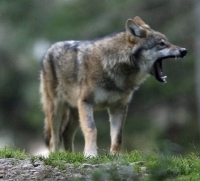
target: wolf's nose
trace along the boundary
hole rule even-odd
[[[187,54],[187,49],[183,48],[179,48],[181,49],[179,50],[182,58],[183,57]]]

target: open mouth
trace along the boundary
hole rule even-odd
[[[162,65],[162,61],[165,59],[169,58],[173,58],[177,59],[178,58],[182,58],[187,54],[187,50],[184,48],[180,48],[179,50],[179,54],[177,55],[171,55],[160,58],[158,60],[157,59],[153,65],[150,73],[155,76],[156,80],[160,81],[158,82],[166,83],[166,79],[167,77],[168,76],[164,75]]]
[[[155,76],[156,80],[163,83],[166,83],[167,76],[166,75],[165,76],[163,72],[162,61],[165,59],[170,58],[174,58],[176,59],[181,57],[182,59],[182,56],[178,57],[179,56],[174,57],[176,56],[166,56],[168,57],[164,57],[157,60],[152,67],[151,71],[150,73]]]

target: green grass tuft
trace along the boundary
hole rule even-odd
[[[0,158],[11,158],[22,159],[26,159],[28,156],[25,152],[17,149],[5,147],[5,148],[0,149]]]

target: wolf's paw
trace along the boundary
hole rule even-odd
[[[97,151],[84,151],[84,157],[89,158],[93,158],[98,156]]]

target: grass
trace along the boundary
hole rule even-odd
[[[9,148],[0,149],[0,158],[31,159],[33,162],[38,159],[43,161],[47,165],[57,167],[61,170],[66,169],[66,164],[71,164],[81,172],[86,174],[90,174],[92,180],[98,181],[109,180],[116,180],[114,181],[123,180],[137,180],[152,181],[173,180],[177,181],[200,180],[200,159],[198,154],[192,153],[187,156],[178,156],[158,154],[157,153],[147,154],[137,151],[135,151],[118,156],[113,156],[106,154],[100,156],[96,158],[86,158],[80,153],[71,153],[63,152],[51,153],[47,158],[43,157],[37,157],[29,155],[22,151]],[[87,164],[88,167],[95,166],[91,169],[87,170]],[[86,168],[82,167],[86,164]],[[75,179],[78,181],[83,179]]]
[[[25,159],[27,158],[27,154],[23,151],[21,151],[17,149],[15,150],[11,148],[5,147],[6,148],[0,149],[0,158],[12,158],[21,159]]]

